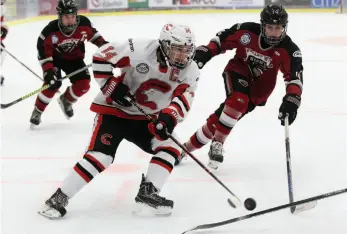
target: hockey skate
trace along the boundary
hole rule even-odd
[[[72,103],[67,100],[64,94],[63,94],[58,98],[58,102],[63,112],[67,119],[70,119],[74,114],[73,108],[72,107]]]
[[[137,209],[134,210],[133,214],[140,214],[145,215],[149,213],[149,214],[153,214],[157,216],[167,216],[171,215],[172,210],[174,203],[172,200],[167,200],[166,198],[159,196],[159,192],[157,188],[151,183],[153,182],[146,181],[145,177],[142,173],[142,180],[141,182],[139,191],[135,199]]]
[[[68,204],[68,196],[63,193],[60,188],[45,202],[45,204],[44,208],[40,211],[38,213],[44,217],[50,219],[58,219],[64,217],[67,212],[65,208]]]
[[[219,164],[223,162],[224,157],[223,154],[224,152],[223,147],[223,143],[213,140],[215,141],[212,141],[208,155],[209,157],[209,161],[208,166],[211,168],[215,170],[218,169]]]
[[[1,74],[0,83],[0,85],[3,86],[4,82],[4,78]]]
[[[30,128],[33,129],[41,123],[41,118],[42,112],[35,107],[32,113],[30,120],[31,125]]]

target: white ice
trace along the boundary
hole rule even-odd
[[[175,207],[171,217],[161,218],[141,218],[132,216],[131,211],[141,178],[141,173],[145,173],[150,157],[135,146],[124,141],[120,146],[114,164],[104,173],[100,175],[71,200],[66,217],[60,221],[51,221],[39,216],[37,212],[82,155],[89,141],[94,115],[89,109],[91,102],[100,87],[92,80],[92,90],[75,105],[75,115],[70,121],[66,120],[56,101],[56,96],[43,115],[43,122],[36,131],[29,130],[29,120],[35,100],[35,96],[1,112],[1,234],[76,234],[80,233],[145,234],[177,234],[196,225],[228,219],[250,213],[245,211],[232,209],[227,203],[228,193],[190,158],[174,170],[162,193],[166,197],[175,200]],[[304,91],[302,104],[296,122],[290,128],[295,200],[314,196],[346,187],[347,177],[347,125],[346,121],[347,109],[347,43],[347,16],[330,13],[290,13],[288,33],[302,50],[304,62]],[[277,118],[278,110],[284,91],[283,79],[279,75],[277,88],[265,107],[258,108],[238,123],[225,145],[227,152],[224,163],[216,173],[240,198],[254,197],[257,201],[257,211],[288,203],[284,138],[284,130]],[[347,234],[347,199],[346,194],[319,201],[316,209],[294,216],[287,209],[233,224],[196,233],[273,234],[288,234],[299,233],[308,234]],[[185,23],[191,25],[197,37],[197,44],[205,44],[220,30],[239,22],[260,20],[258,14],[227,13],[203,15],[175,15],[91,17],[96,27],[108,41],[122,41],[128,38],[158,38],[161,27],[164,23],[171,22]],[[224,99],[222,71],[234,51],[216,57],[203,69],[194,105],[186,121],[176,129],[183,143],[195,131]],[[48,21],[40,21],[12,27],[5,42],[7,49],[41,76],[41,69],[37,60],[36,42],[41,30]],[[40,87],[41,82],[8,55],[2,69],[6,77],[5,86],[1,88],[1,103],[7,103]],[[86,63],[91,62],[91,56],[96,49],[95,45],[87,44]],[[206,164],[208,146],[195,153]]]

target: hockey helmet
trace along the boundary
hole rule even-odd
[[[77,14],[78,10],[78,4],[74,1],[76,0],[59,0],[58,4],[56,8],[59,18],[59,26],[64,33],[72,33],[77,27],[79,23],[79,18]],[[76,15],[76,21],[74,24],[64,25],[62,21],[62,16],[65,15],[69,15],[67,14],[72,14]]]
[[[262,11],[260,15],[261,19],[260,18],[261,26],[261,35],[266,43],[270,45],[276,45],[278,44],[285,38],[288,24],[288,15],[285,9],[280,5],[272,4],[274,5],[267,5]],[[281,25],[283,26],[283,30],[280,36],[281,37],[267,36],[266,33],[266,25]]]
[[[189,65],[192,61],[195,54],[195,37],[192,31],[188,26],[182,25],[167,24],[162,28],[159,39],[160,48],[165,58],[167,65],[174,67],[178,69],[183,69]]]

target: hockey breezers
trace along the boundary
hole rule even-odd
[[[288,187],[289,199],[290,203],[294,203],[293,186],[292,178],[291,159],[290,147],[289,128],[289,124],[288,115],[287,115],[284,120],[285,124],[285,141],[286,155],[287,173]],[[314,201],[297,206],[291,206],[290,209],[292,214],[297,214],[297,213],[312,209],[313,208],[317,205],[317,201],[315,199]]]
[[[52,84],[46,84],[40,88],[25,95],[17,99],[16,100],[6,104],[1,104],[1,109],[5,109],[22,101],[44,90],[48,89],[51,85]],[[73,72],[63,77],[61,80],[65,80],[63,79],[69,78],[89,68],[93,64],[90,64]]]
[[[191,231],[206,229],[209,229],[222,226],[233,223],[252,218],[258,216],[264,215],[270,213],[284,209],[286,209],[293,206],[297,206],[302,205],[319,200],[338,195],[347,192],[347,188],[346,188],[344,189],[343,189],[328,193],[313,197],[287,204],[275,207],[265,210],[254,213],[239,217],[219,222],[207,224],[200,225],[186,231],[181,234],[184,234]]]
[[[174,142],[184,151],[202,168],[220,184],[225,189],[231,194],[231,196],[228,200],[228,203],[234,208],[243,207],[243,205],[241,201],[225,184],[215,175],[202,163],[191,153],[174,137],[171,134],[167,133],[170,139]],[[146,116],[147,119],[153,122],[155,122],[155,120],[140,107],[131,97],[126,97],[127,100],[139,110],[142,114]]]

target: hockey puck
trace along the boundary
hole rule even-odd
[[[248,198],[244,201],[244,205],[247,210],[252,211],[256,208],[256,201],[252,198]]]

